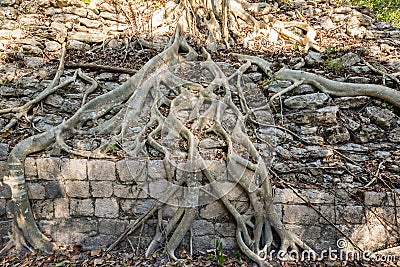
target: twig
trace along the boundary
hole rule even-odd
[[[379,69],[373,66],[368,62],[364,59],[362,59],[362,62],[368,66],[369,68],[375,72],[379,73],[379,74],[383,75],[383,83],[385,83],[385,78],[386,76],[390,78],[398,84],[400,85],[400,81],[395,75],[386,73],[386,72]]]
[[[137,71],[138,70],[132,69],[119,67],[115,67],[111,66],[94,64],[88,63],[66,63],[65,66],[67,68],[78,68],[94,70],[102,70],[110,72],[125,73],[134,75]]]

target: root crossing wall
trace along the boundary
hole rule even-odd
[[[163,178],[162,161],[154,160],[143,162],[124,160],[116,162],[101,160],[47,158],[27,158],[25,166],[28,189],[34,212],[40,227],[61,245],[70,245],[79,244],[86,248],[103,248],[112,243],[130,222],[148,210],[155,200],[149,195],[164,191],[163,187],[139,186],[138,182],[146,179]],[[393,198],[393,193],[375,192],[353,192],[342,189],[328,190],[298,189],[297,194],[291,189],[275,188],[275,206],[286,226],[316,250],[335,248],[338,240],[345,234],[363,249],[375,250],[395,242],[397,237],[391,227],[398,224],[399,200]],[[218,200],[198,207],[199,215],[193,226],[192,236],[193,250],[213,249],[216,238],[222,241],[224,249],[234,251],[238,250],[235,239],[235,224]],[[6,241],[6,235],[12,224],[13,209],[10,188],[3,184],[0,188],[0,235],[2,244]],[[156,218],[130,236],[132,242],[141,246],[148,244],[155,232]],[[249,209],[248,203],[241,192],[240,188],[236,187],[228,193],[228,197],[244,213]],[[164,216],[167,220],[176,208],[172,205],[165,205]],[[0,177],[6,176],[7,166],[5,161],[0,161]],[[188,249],[189,235],[181,246]]]

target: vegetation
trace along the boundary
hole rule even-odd
[[[348,1],[355,5],[372,7],[379,21],[383,21],[391,23],[398,27],[400,27],[400,0],[352,0]],[[340,1],[344,2],[343,0]]]

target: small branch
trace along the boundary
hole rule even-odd
[[[93,70],[101,70],[111,72],[121,73],[134,74],[138,71],[134,69],[132,69],[119,67],[115,67],[111,66],[94,64],[88,63],[66,63],[65,66],[67,68],[79,68]]]

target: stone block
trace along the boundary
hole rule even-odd
[[[161,160],[151,160],[147,163],[148,172],[148,176],[151,180],[155,181],[154,180],[166,179],[167,177],[166,172],[163,161]]]
[[[216,201],[206,205],[205,207],[201,208],[200,213],[200,217],[206,219],[214,219],[225,215],[228,213],[224,205],[218,201]]]
[[[147,166],[146,161],[145,161],[124,160],[116,163],[117,172],[119,177],[120,181],[126,183],[133,183],[131,184],[137,183],[141,183],[147,180]]]
[[[87,160],[83,159],[64,159],[62,160],[61,169],[61,177],[65,180],[86,180],[87,176],[86,175],[86,164]]]
[[[294,190],[288,189],[284,189],[276,188],[275,191],[274,201],[275,203],[290,204],[304,204],[305,202],[292,191]]]
[[[292,224],[309,225],[313,225],[317,224],[320,216],[318,215],[316,211],[312,209],[312,208],[305,205],[287,205],[283,207],[283,222],[286,223]]]
[[[114,235],[116,236],[122,234],[128,224],[128,221],[116,219],[99,219],[99,233],[101,234],[110,235]]]
[[[113,189],[112,182],[106,181],[92,181],[90,182],[91,190],[91,195],[94,197],[111,197],[111,196],[113,193]]]
[[[239,251],[239,246],[238,248],[236,237],[224,237],[220,239],[219,239],[222,243],[223,251]],[[215,240],[214,242],[214,249],[215,247]]]
[[[15,205],[14,201],[10,200],[7,200],[6,205],[6,214],[7,218],[11,218],[10,219],[14,217],[14,205]]]
[[[50,181],[44,183],[45,191],[46,198],[50,198],[50,199],[54,198],[58,198],[65,197],[66,193],[65,192],[65,186],[63,182],[57,181]]]
[[[151,199],[144,199],[142,200],[137,200],[135,207],[135,212],[139,214],[142,214],[148,211],[153,206],[156,201],[157,200]]]
[[[215,230],[216,234],[222,237],[234,237],[236,234],[236,225],[233,223],[223,222],[225,223],[216,223],[215,226]]]
[[[116,236],[112,235],[105,235],[99,234],[101,235],[85,237],[84,238],[80,243],[83,249],[89,249],[87,250],[94,249],[104,249],[106,248],[114,242],[116,238]]]
[[[4,198],[6,199],[10,199],[12,196],[11,188],[6,184],[2,183],[0,183],[0,199]]]
[[[89,188],[89,182],[87,181],[71,181],[69,180],[65,182],[65,187],[67,196],[71,197],[84,198],[88,198],[90,197]]]
[[[205,251],[213,249],[215,249],[215,236],[213,235],[208,235],[204,236],[196,236],[194,237],[192,242],[194,251]],[[222,248],[225,249],[225,247]]]
[[[0,220],[0,245],[2,245],[6,244],[7,241],[8,243],[8,233],[11,232],[12,226],[12,220]]]
[[[53,200],[37,200],[33,202],[32,207],[33,212],[35,219],[53,219],[54,217],[54,204]]]
[[[39,183],[26,183],[27,188],[28,192],[28,195],[30,199],[44,199],[45,197],[45,188],[43,184]]]
[[[339,224],[361,224],[365,222],[365,218],[364,209],[362,206],[337,206],[337,215],[336,222]]]
[[[69,200],[70,199],[64,198],[56,198],[58,199],[54,199],[54,215],[56,219],[59,218],[68,218],[70,213]]]
[[[91,199],[72,199],[74,198],[70,199],[70,215],[73,216],[93,216],[94,214],[94,209],[93,200]]]
[[[36,160],[36,161],[38,176],[39,179],[44,180],[55,180],[59,179],[60,175],[61,165],[61,160],[57,158],[40,158]]]
[[[313,204],[334,204],[334,196],[321,190],[305,189],[306,190],[301,190],[301,195],[303,195],[306,200]]]
[[[320,205],[319,210],[321,213],[326,219],[325,219],[321,216],[319,220],[320,223],[326,225],[326,224],[330,224],[330,222],[335,224],[336,222],[336,214],[335,207],[332,205],[328,205],[330,206],[321,206]],[[329,221],[329,222],[327,221],[328,219]]]
[[[192,229],[193,235],[196,236],[215,235],[214,224],[206,220],[196,220],[193,222]]]
[[[33,177],[37,177],[38,173],[37,174],[36,160],[33,158],[29,157],[25,159],[24,171],[26,180],[29,180],[35,178]]]
[[[96,199],[95,204],[95,216],[105,218],[114,218],[118,217],[119,213],[119,206],[117,200],[114,198],[99,198],[101,199]]]
[[[0,217],[4,216],[5,214],[6,216],[6,200],[4,199],[0,199]]]
[[[368,192],[364,192],[364,201],[365,205],[370,206],[383,206],[387,199],[387,194],[384,192],[376,192],[366,191]]]
[[[286,229],[287,229],[298,236],[304,241],[315,241],[321,238],[321,232],[322,231],[321,227],[317,226],[304,227],[304,226],[289,224],[285,224]]]
[[[0,161],[0,179],[2,180],[4,176],[8,175],[8,169],[7,162],[5,161]]]
[[[104,181],[115,181],[116,179],[115,167],[115,163],[111,161],[103,160],[92,160],[87,162],[88,170],[88,174],[89,180]]]

